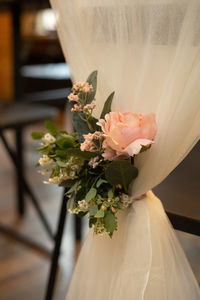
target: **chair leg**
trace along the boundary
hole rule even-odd
[[[63,197],[60,212],[58,223],[57,231],[56,236],[55,244],[51,261],[51,264],[49,276],[47,288],[45,298],[45,300],[52,300],[54,289],[57,271],[58,262],[60,251],[65,222],[67,212],[66,209],[67,202],[68,198],[63,195]],[[64,193],[66,192],[65,190]]]
[[[15,134],[16,152],[19,168],[16,168],[16,176],[17,200],[17,211],[20,216],[23,216],[25,212],[25,202],[24,195],[23,182],[22,180],[24,172],[24,168],[23,151],[23,142],[22,137],[23,139],[22,133],[23,135],[22,129],[16,129]]]
[[[76,242],[81,242],[82,236],[82,219],[78,217],[77,216],[76,214],[75,217],[75,234]]]

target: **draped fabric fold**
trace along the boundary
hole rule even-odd
[[[93,299],[98,300],[104,299],[109,300],[179,300],[198,300],[200,295],[199,288],[194,276],[164,211],[159,199],[154,196],[152,192],[148,192],[145,200],[137,201],[128,209],[120,213],[119,218],[119,231],[114,235],[112,240],[106,236],[94,236],[92,230],[89,233],[85,242],[76,266],[68,294],[67,300],[72,300],[76,299],[87,300]]]
[[[94,70],[98,69],[97,113],[98,117],[106,97],[115,90],[115,96],[112,109],[118,108],[122,111],[128,110],[144,113],[155,112],[158,125],[158,133],[156,137],[156,143],[150,150],[139,155],[135,162],[139,170],[139,175],[130,189],[130,193],[136,198],[160,183],[183,159],[198,140],[200,135],[200,20],[200,0],[50,0],[56,16],[58,32],[65,57],[70,67],[73,80],[82,81]],[[96,237],[89,233],[80,256],[69,293],[68,299],[87,300],[94,299],[130,299],[134,300],[143,299],[154,300],[166,299],[197,300],[200,296],[196,282],[159,201],[151,194],[147,199],[134,203],[133,208],[121,214],[119,225],[119,231],[112,240]]]

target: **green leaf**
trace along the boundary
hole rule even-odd
[[[97,189],[98,188],[104,183],[109,183],[105,180],[100,178],[97,182],[96,185]]]
[[[70,188],[75,184],[75,180],[67,179],[69,180],[65,180],[60,183],[59,186],[61,186],[69,189]]]
[[[116,225],[117,225],[116,219],[113,213],[109,210],[107,211],[106,211],[104,219],[104,224],[106,229],[109,233],[109,234],[112,238],[112,235],[115,229],[116,229]]]
[[[86,190],[85,185],[84,187],[82,181],[81,183],[81,187],[76,194],[76,201],[79,201],[84,199],[86,194]]]
[[[47,152],[49,147],[48,145],[46,146],[40,147],[35,150],[42,152]]]
[[[79,116],[79,113],[75,112],[72,114],[72,118],[73,126],[78,135],[80,142],[84,142],[84,139],[83,134],[87,134],[91,131],[90,130],[88,127],[87,123],[83,120],[82,120],[80,116],[81,115],[83,118],[85,114],[81,113],[80,114]]]
[[[108,192],[108,198],[113,198],[114,194],[112,189],[111,188]]]
[[[59,167],[65,167],[69,164],[66,162],[64,162],[60,160],[59,160],[56,162]]]
[[[73,201],[73,197],[69,199],[68,198],[67,205],[67,210],[69,210],[72,202]]]
[[[97,205],[93,205],[89,207],[89,210],[90,216],[95,216],[98,210],[98,206]]]
[[[55,142],[58,147],[62,149],[67,149],[65,148],[73,147],[75,142],[73,136],[72,138],[69,134],[68,136],[63,137],[59,139]]]
[[[97,218],[103,218],[105,213],[104,212],[101,208],[100,210],[98,210],[94,217]]]
[[[64,130],[62,130],[58,132],[60,133],[58,134],[65,135],[65,134],[68,135],[68,132]]]
[[[93,199],[96,195],[97,191],[96,189],[92,187],[88,192],[89,193],[87,193],[85,198],[86,202],[88,202]]]
[[[107,99],[105,103],[101,114],[100,119],[103,119],[107,113],[108,113],[112,110],[111,109],[112,102],[114,95],[115,92],[112,92]]]
[[[67,154],[71,156],[75,156],[85,159],[85,160],[89,160],[93,157],[97,156],[98,154],[98,152],[96,152],[82,151],[78,148],[71,148],[67,150]]]
[[[38,140],[42,139],[42,138],[44,135],[44,133],[42,132],[32,132],[31,135],[34,140]]]
[[[105,171],[105,176],[108,182],[113,185],[122,184],[126,193],[128,191],[128,187],[132,180],[136,178],[138,174],[138,169],[131,164],[130,160],[115,160],[117,161],[113,161],[110,163]]]
[[[68,154],[67,150],[56,150],[55,153],[56,157],[58,157],[66,159],[66,158],[68,155]]]
[[[57,129],[53,124],[53,123],[48,120],[46,120],[45,123],[45,127],[50,133],[51,134],[54,136],[57,136],[58,134],[58,130]]]
[[[76,182],[66,193],[66,195],[68,195],[74,192],[78,186],[79,184],[79,182]]]
[[[38,163],[35,164],[35,167],[39,167],[40,165],[39,161]]]
[[[92,101],[94,98],[96,94],[97,84],[97,77],[98,73],[97,71],[93,71],[89,76],[86,81],[93,86],[93,91],[89,92],[87,95],[87,102],[86,102],[87,104],[92,102]]]
[[[92,217],[90,217],[89,220],[89,225],[90,229],[93,225],[95,225],[97,221],[96,218]]]

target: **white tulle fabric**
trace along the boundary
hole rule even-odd
[[[97,69],[99,73],[97,99],[97,117],[107,96],[114,90],[115,94],[113,109],[118,108],[122,111],[128,110],[145,113],[154,112],[157,118],[158,128],[155,145],[148,151],[138,156],[136,163],[139,169],[139,175],[129,192],[136,197],[151,189],[162,181],[181,161],[199,139],[200,127],[200,0],[51,0],[52,6],[55,12],[60,40],[67,62],[70,66],[73,80],[83,81],[91,71]],[[106,238],[94,237],[90,231],[83,247],[72,281],[67,299],[88,300],[113,299],[134,300],[145,299],[149,300],[166,299],[196,300],[200,298],[200,293],[196,282],[160,203],[150,192],[147,199],[134,203],[132,208],[122,213],[119,219],[119,232],[115,234],[112,240]]]

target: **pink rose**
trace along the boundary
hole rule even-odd
[[[139,114],[128,111],[122,113],[117,110],[115,112],[111,112],[105,116],[105,120],[101,119],[99,121],[97,124],[101,126],[105,139],[104,143],[105,153],[104,158],[109,160],[116,159],[116,156],[122,155],[131,156],[138,154],[143,146],[147,146],[154,143],[153,140],[156,134],[157,128],[155,117],[155,114],[152,113],[148,114]],[[107,150],[110,149],[115,150],[115,155],[111,156],[111,151]]]

